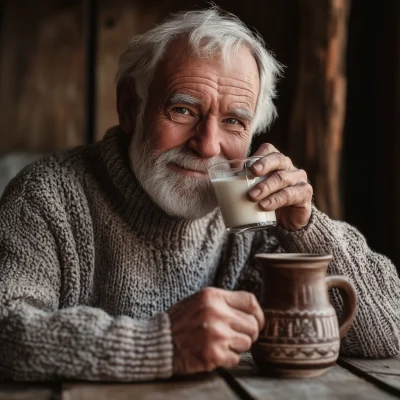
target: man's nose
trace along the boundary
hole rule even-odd
[[[208,119],[203,121],[196,127],[196,131],[188,141],[188,148],[189,148],[197,153],[199,157],[206,158],[211,158],[216,156],[220,154],[221,150],[220,143],[220,138],[218,122],[214,120]]]

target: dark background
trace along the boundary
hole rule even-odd
[[[376,250],[388,255],[395,261],[399,269],[400,262],[400,122],[400,1],[396,0],[380,2],[356,0],[353,4],[349,24],[349,36],[347,62],[348,79],[347,115],[344,130],[343,174],[343,196],[345,208],[345,219],[359,228],[366,236],[370,245]]]

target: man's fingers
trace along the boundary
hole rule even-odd
[[[231,351],[227,351],[224,358],[223,362],[218,365],[218,367],[231,368],[232,368],[239,364],[240,360],[240,356],[239,353],[232,349]]]
[[[273,152],[265,156],[252,164],[251,168],[254,175],[259,176],[264,176],[269,174],[270,172],[278,170],[290,170],[294,169],[291,159],[281,153],[277,152]]]
[[[279,152],[272,144],[268,143],[263,143],[252,156],[265,156],[271,153],[279,153]]]
[[[294,186],[302,182],[307,183],[307,175],[304,170],[294,170],[290,171],[284,170],[276,171],[253,187],[249,192],[249,199],[253,201],[260,201],[265,198],[276,192],[277,192],[286,187]]]
[[[235,331],[246,335],[250,338],[252,342],[256,341],[259,335],[260,328],[259,323],[255,316],[251,314],[246,313],[236,309],[232,309],[234,316],[230,320],[230,327]]]
[[[253,342],[250,337],[244,334],[241,334],[235,333],[230,342],[229,346],[230,350],[234,351],[234,352],[239,354],[243,352],[249,351]]]
[[[264,323],[264,315],[262,310],[256,298],[252,293],[244,291],[227,291],[226,294],[225,299],[228,305],[232,307],[245,313],[253,315],[256,319],[259,326],[259,330],[263,329]]]
[[[174,356],[173,365],[175,374],[183,374],[191,372],[209,371],[218,367],[233,367],[239,363],[239,353],[249,350],[264,324],[264,315],[254,295],[248,292],[234,292],[210,287],[202,290],[171,307],[168,311],[171,323],[172,339],[174,346]]]
[[[261,209],[265,211],[272,211],[278,209],[282,207],[292,206],[296,206],[301,207],[311,202],[312,197],[313,193],[312,186],[305,182],[303,182],[291,187],[286,187],[274,193],[262,200],[261,200],[259,204]]]

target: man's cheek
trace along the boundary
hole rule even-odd
[[[190,137],[190,133],[182,126],[178,126],[170,121],[158,124],[153,136],[152,141],[154,145],[155,150],[162,152],[175,148],[179,148],[185,145]]]
[[[221,149],[223,154],[226,158],[231,160],[234,159],[246,158],[250,151],[250,146],[242,141],[234,140],[232,139],[221,145]]]

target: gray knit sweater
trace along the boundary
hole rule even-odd
[[[310,224],[300,232],[289,232],[279,228],[241,235],[227,234],[218,209],[201,219],[189,221],[168,216],[149,199],[136,180],[129,166],[127,154],[128,139],[115,127],[97,144],[74,149],[35,163],[20,173],[7,188],[0,202],[0,379],[46,380],[60,378],[119,380],[126,381],[171,377],[173,350],[167,309],[181,299],[211,285],[231,290],[240,289],[259,291],[259,273],[253,257],[256,252],[296,252],[331,253],[335,256],[328,273],[347,275],[356,286],[359,297],[359,309],[353,326],[342,344],[342,350],[348,354],[368,356],[391,356],[400,354],[400,282],[394,267],[388,259],[371,251],[359,232],[345,223],[332,221],[314,207]],[[331,299],[339,314],[343,306],[340,297],[334,293]]]

